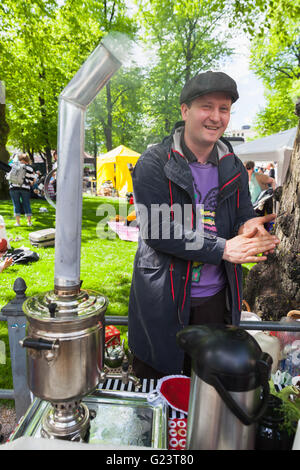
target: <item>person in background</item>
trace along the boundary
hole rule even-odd
[[[0,213],[0,240],[3,239],[6,241],[7,247],[8,249],[12,249],[11,248],[6,232],[6,228],[4,219],[2,215]]]
[[[51,200],[56,201],[56,172],[54,172],[50,179],[50,180],[48,184],[48,193],[51,199]]]
[[[7,250],[7,242],[4,238],[0,239],[0,273],[4,271],[4,269],[5,269],[11,265],[13,261],[12,257],[5,257],[5,254]]]
[[[32,226],[31,218],[32,216],[32,212],[30,202],[30,190],[34,183],[36,178],[35,173],[33,169],[30,165],[31,161],[28,155],[23,153],[18,155],[18,159],[20,163],[25,165],[26,172],[24,180],[22,185],[18,185],[11,183],[9,185],[9,190],[10,196],[12,200],[14,209],[14,215],[16,219],[15,226],[20,226],[20,220],[22,205],[24,209],[25,215],[27,218],[27,225]]]
[[[271,164],[268,164],[267,169],[270,172],[268,173],[269,177],[270,177],[274,179],[275,179],[275,171],[273,163],[269,163]]]
[[[43,176],[39,170],[36,172],[36,176],[37,178],[31,189],[31,197],[33,198],[42,199],[40,198],[44,199],[44,181],[45,177]]]
[[[254,204],[262,191],[268,189],[270,184],[274,191],[276,188],[276,184],[275,179],[268,176],[262,173],[256,172],[254,171],[255,165],[253,161],[245,161],[245,167],[248,173],[249,183],[249,188],[251,199],[252,204]]]
[[[54,162],[52,168],[53,169],[57,169],[57,161],[58,157],[57,150],[54,150],[53,152],[53,156],[52,154]]]

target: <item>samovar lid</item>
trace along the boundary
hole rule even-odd
[[[30,319],[37,320],[43,322],[60,322],[81,321],[105,312],[107,308],[108,302],[107,298],[93,291],[81,290],[78,294],[69,296],[60,296],[51,291],[45,293],[41,293],[31,297],[26,300],[23,305],[23,309],[26,316]]]

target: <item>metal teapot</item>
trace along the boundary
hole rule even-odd
[[[107,345],[116,337],[113,337],[106,343],[105,348],[105,353],[104,362],[107,367],[112,368],[116,368],[121,367],[125,356],[124,344],[124,340],[123,340],[121,345],[116,345],[118,346],[112,345]]]

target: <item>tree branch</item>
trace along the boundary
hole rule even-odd
[[[110,27],[114,16],[115,9],[115,6],[116,2],[114,1],[111,14],[109,22],[109,25]]]
[[[126,88],[122,90],[117,96],[114,100],[113,102],[112,100],[112,106],[114,106],[114,105],[122,95],[124,93],[130,89],[128,88]]]
[[[271,70],[272,70],[282,73],[288,77],[288,78],[293,79],[293,75],[294,75],[292,71],[292,74],[288,73],[285,69],[284,71],[284,67],[269,66],[268,68]],[[287,68],[289,68],[288,66]]]

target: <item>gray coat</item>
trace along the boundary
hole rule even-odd
[[[242,267],[222,260],[226,240],[236,235],[240,226],[255,215],[250,198],[248,186],[248,175],[242,163],[234,153],[229,143],[222,139],[217,142],[219,161],[219,189],[215,219],[218,236],[202,233],[195,229],[196,211],[194,197],[193,180],[188,162],[182,154],[179,137],[180,129],[175,127],[173,133],[160,144],[155,145],[146,150],[139,159],[132,174],[135,201],[140,229],[138,248],[135,258],[129,305],[129,319],[128,332],[130,349],[140,359],[162,373],[169,374],[178,374],[182,371],[184,352],[176,345],[176,333],[189,324],[190,309],[191,267],[193,260],[217,265],[223,261],[227,278],[227,298],[232,317],[232,324],[237,325],[240,319],[242,296]],[[169,216],[164,215],[157,224],[155,237],[151,236],[152,229],[150,209],[153,204],[181,205],[191,209],[181,224],[169,208]],[[169,223],[171,237],[165,238],[163,229],[165,221]],[[139,210],[140,205],[144,210]]]

